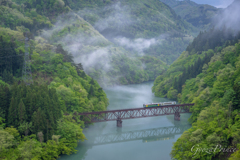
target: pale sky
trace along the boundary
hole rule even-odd
[[[208,4],[214,6],[218,8],[225,8],[233,2],[235,0],[190,0],[193,1],[199,4]]]

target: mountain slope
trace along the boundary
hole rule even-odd
[[[161,73],[167,68],[166,64],[159,60],[157,61],[153,60],[157,58],[152,57],[149,61],[145,61],[143,56],[141,60],[139,56],[132,55],[123,48],[115,45],[104,37],[97,31],[87,22],[77,15],[73,13],[69,13],[59,18],[53,29],[43,32],[42,35],[52,43],[61,43],[74,57],[74,61],[77,63],[82,63],[84,69],[88,74],[99,82],[102,86],[107,85],[119,84],[140,83],[144,81],[153,80],[156,76],[156,75]],[[153,73],[147,73],[144,69],[144,64],[148,66],[147,68],[152,69]],[[156,63],[160,64],[160,67],[154,67],[155,62]],[[148,63],[152,63],[152,67],[147,65]]]
[[[240,72],[239,68],[240,60],[240,43],[235,43],[237,44],[224,47],[220,50],[210,51],[213,53],[211,58],[204,63],[203,67],[198,66],[201,71],[199,72],[194,68],[194,72],[198,72],[196,77],[190,78],[182,85],[182,90],[178,95],[178,101],[182,103],[193,103],[195,104],[191,109],[192,114],[190,119],[193,127],[184,133],[176,142],[171,153],[172,157],[178,159],[192,159],[192,157],[199,159],[226,159],[230,153],[221,152],[220,148],[234,148],[239,149],[240,139],[239,135],[240,125],[239,121],[240,105],[239,99],[240,85]],[[199,148],[205,147],[208,148],[216,148],[217,144],[220,147],[210,153],[197,152],[196,149],[192,150],[191,149],[196,143]],[[182,76],[178,76],[180,79],[184,77],[188,72],[182,74]],[[191,57],[188,61],[193,61]],[[171,93],[168,94],[174,93],[173,89]],[[181,146],[181,151],[178,150]],[[189,151],[189,154],[184,154]],[[183,63],[179,63],[180,66]]]
[[[219,9],[209,5],[199,4],[196,3],[192,1],[188,0],[179,1],[175,0],[160,0],[168,5],[179,15],[185,20],[190,23],[194,26],[201,29],[210,29],[208,28],[212,27],[211,22],[213,17],[218,14],[218,12],[222,9]]]
[[[193,39],[192,35],[195,35],[197,31],[193,26],[180,18],[176,14],[171,8],[158,0],[144,1],[136,0],[138,1],[105,1],[107,2],[92,0],[94,1],[80,3],[75,5],[74,1],[68,2],[69,6],[72,6],[74,11],[78,11],[78,14],[91,24],[96,29],[104,36],[112,42],[132,52],[135,52],[139,54],[145,54],[153,56],[169,64],[173,62],[186,47],[188,43]],[[136,47],[143,46],[140,50]]]
[[[238,26],[239,20],[239,10],[240,4],[237,0],[232,5],[225,9],[219,16],[223,22],[233,25],[224,26],[221,22],[217,23],[215,29],[205,32],[201,32],[181,55],[169,68],[164,74],[159,76],[154,82],[153,91],[158,96],[166,96],[169,98],[176,99],[181,103],[194,103],[195,105],[190,109],[192,113],[190,120],[192,124],[192,128],[184,132],[174,145],[171,154],[172,158],[182,160],[189,159],[228,159],[231,153],[235,152],[230,159],[239,159],[239,155],[240,133],[239,112],[240,114],[240,103],[239,98],[240,94],[240,72],[239,68],[240,60],[240,34]],[[199,152],[196,148],[209,148],[209,152]],[[235,151],[232,151],[227,153],[222,151],[223,148],[234,148]],[[230,19],[228,15],[236,15],[234,19]]]
[[[0,107],[0,134],[1,140],[0,155],[0,159],[57,159],[60,154],[70,154],[74,152],[79,140],[85,140],[82,130],[84,124],[77,115],[72,113],[81,112],[104,111],[109,103],[106,95],[100,85],[83,71],[81,64],[74,63],[71,55],[58,44],[51,44],[46,40],[40,37],[36,37],[35,34],[40,34],[42,29],[51,27],[52,24],[48,17],[38,14],[35,9],[28,6],[25,8],[10,1],[0,1],[0,16],[1,20],[0,29]],[[29,40],[28,51],[31,59],[30,63],[32,72],[33,84],[28,85],[21,83],[24,60],[23,54],[26,52],[24,42],[26,36]]]
[[[149,58],[141,55],[137,55],[136,52],[132,53],[127,51],[122,47],[111,42],[106,38],[87,22],[78,15],[70,11],[71,9],[67,6],[67,2],[59,1],[55,0],[50,2],[40,1],[45,5],[39,5],[41,2],[35,1],[15,0],[16,4],[10,1],[7,3],[6,8],[16,9],[14,10],[20,13],[18,15],[28,20],[30,24],[20,23],[15,23],[12,29],[17,29],[22,31],[29,30],[36,35],[42,36],[51,43],[61,43],[63,47],[73,55],[75,63],[82,63],[86,73],[98,81],[102,86],[107,85],[119,84],[140,83],[144,81],[153,80],[168,67],[166,64],[153,56]],[[24,10],[21,10],[17,4],[24,4],[25,10],[28,14],[24,14]],[[4,20],[2,26],[4,27],[11,24],[9,20]],[[57,12],[50,8],[49,8],[52,4]],[[88,4],[87,0],[80,4]],[[148,74],[148,70],[152,70],[152,72]],[[161,64],[161,66],[157,66],[157,64]],[[39,21],[37,24],[35,20]],[[146,42],[144,40],[141,44]],[[81,10],[81,7],[77,8]],[[48,24],[45,24],[47,20]],[[60,5],[58,9],[56,8]]]

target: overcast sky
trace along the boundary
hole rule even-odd
[[[199,4],[208,4],[214,6],[218,8],[225,8],[233,2],[235,0],[190,0],[193,1]]]

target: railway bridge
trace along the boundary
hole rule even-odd
[[[122,127],[122,120],[125,119],[131,119],[138,118],[151,117],[167,115],[174,115],[174,119],[178,121],[180,121],[180,113],[190,113],[190,107],[194,105],[195,104],[177,104],[173,105],[169,105],[157,107],[136,108],[126,109],[112,110],[96,112],[91,112],[81,113],[77,114],[80,115],[80,119],[84,121],[86,123],[103,122],[108,121],[117,121],[117,127]]]

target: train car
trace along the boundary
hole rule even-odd
[[[176,104],[176,101],[171,101],[173,102],[165,102],[153,103],[143,104],[143,106],[144,108],[149,107],[159,107],[157,106],[161,107],[160,106],[172,105]]]

